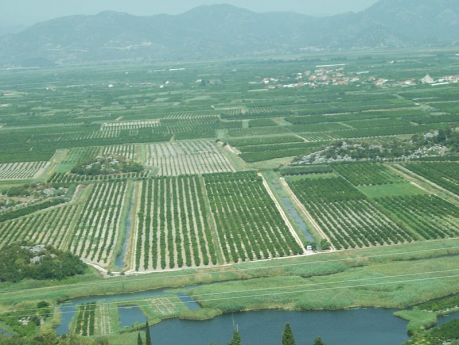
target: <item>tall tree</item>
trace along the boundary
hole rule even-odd
[[[151,338],[150,329],[148,321],[146,323],[146,345],[151,345]]]
[[[241,340],[240,333],[238,331],[234,331],[233,334],[233,336],[231,342],[230,341],[229,345],[241,345]]]
[[[137,345],[143,345],[142,339],[140,333],[138,333]]]
[[[296,345],[294,337],[290,324],[287,323],[284,329],[283,335],[282,338],[282,345]]]
[[[321,338],[322,337],[316,337],[314,341],[314,345],[326,345]]]

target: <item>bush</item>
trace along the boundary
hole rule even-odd
[[[23,242],[22,244],[13,244],[7,247],[4,247],[0,253],[0,282],[3,281],[17,282],[27,278],[39,280],[54,279],[61,280],[67,277],[85,273],[86,265],[77,257],[70,253],[60,251],[50,247],[38,246],[32,246]]]

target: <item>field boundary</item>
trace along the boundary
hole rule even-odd
[[[302,250],[303,255],[305,253],[304,244],[299,237],[295,229],[291,223],[282,207],[277,199],[274,194],[266,180],[262,174],[258,173],[258,176],[260,176],[262,180],[263,185],[268,194],[274,203],[284,222],[287,226],[291,234]]]
[[[286,181],[282,176],[281,179],[281,185],[285,188],[287,192],[294,202],[298,207],[303,214],[311,224],[320,236],[328,241],[332,250],[332,251],[336,251],[336,249],[333,245],[330,239],[321,228],[315,220],[309,213],[291,189],[287,182]]]

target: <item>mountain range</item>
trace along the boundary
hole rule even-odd
[[[59,18],[34,25],[18,33],[0,36],[0,65],[23,65],[91,63],[128,60],[133,61],[183,60],[259,56],[315,50],[347,50],[351,49],[453,46],[459,42],[459,0],[381,0],[364,11],[327,17],[316,17],[286,12],[258,13],[228,5],[203,6],[179,15],[134,16],[129,14],[109,11],[90,16],[79,15]]]

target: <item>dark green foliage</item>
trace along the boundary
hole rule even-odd
[[[330,249],[330,244],[326,239],[322,239],[320,242],[320,249],[322,250],[326,250]]]
[[[152,343],[151,335],[150,331],[151,333],[150,327],[148,321],[146,323],[146,330],[145,328],[146,336],[146,340],[145,344],[147,345],[151,345]]]
[[[21,217],[35,212],[41,210],[64,203],[68,199],[59,197],[60,198],[55,198],[51,199],[38,203],[11,211],[0,214],[0,222],[1,222]]]
[[[426,332],[421,332],[417,334],[405,344],[410,345],[425,344],[434,345],[457,344],[459,340],[459,320],[453,320],[443,325]]]
[[[255,172],[240,172],[242,173],[218,174],[212,174],[204,176],[207,191],[212,211],[217,224],[217,228],[220,238],[227,238],[227,246],[222,246],[225,262],[233,262],[294,255],[302,253],[302,250],[289,231],[274,203],[264,187],[262,180]],[[264,232],[259,229],[266,229]]]
[[[459,293],[458,295],[454,295],[426,302],[416,306],[418,308],[424,310],[433,311],[437,312],[438,311],[442,311],[450,309],[454,309],[459,307]]]
[[[415,238],[413,234],[398,224],[396,220],[391,220],[378,209],[378,205],[370,200],[350,183],[340,177],[313,178],[307,177],[292,177],[287,180],[295,194],[321,228],[326,233],[334,247],[338,249],[363,247],[411,241]]]
[[[455,162],[426,162],[424,163],[409,163],[405,165],[407,168],[417,174],[422,176],[440,186],[458,195],[459,195],[459,163]]]
[[[139,332],[138,334],[137,341],[137,345],[143,345],[142,337],[141,336]]]
[[[403,179],[391,172],[388,168],[381,164],[373,163],[350,163],[346,164],[337,164],[333,165],[333,169],[339,173],[343,177],[354,185],[358,186],[361,185],[379,185],[386,184],[395,183],[403,181]]]
[[[63,337],[59,337],[52,333],[44,334],[30,338],[31,337],[22,337],[16,336],[10,337],[0,336],[0,345],[110,345],[105,339],[98,339],[94,340],[89,338],[83,338],[79,336],[74,335],[70,335]]]
[[[320,337],[316,337],[314,340],[314,343],[312,344],[317,345],[326,345]]]
[[[286,325],[283,332],[282,339],[282,345],[294,345],[296,344],[292,329],[291,328],[290,324],[286,324]]]
[[[93,336],[95,331],[95,319],[96,303],[90,303],[88,304],[80,305],[78,309],[78,314],[76,322],[76,326],[75,333],[79,335],[86,336]]]
[[[290,166],[279,169],[282,176],[297,175],[303,175],[319,173],[328,173],[333,172],[333,170],[330,166],[326,165],[300,165],[296,166]]]
[[[231,342],[230,341],[229,345],[241,345],[241,337],[239,332],[238,331],[234,331],[233,334]]]
[[[31,246],[27,244],[17,244],[17,243],[2,248],[0,252],[0,281],[8,281],[17,282],[25,278],[41,280],[50,279],[56,279],[60,280],[67,277],[85,273],[86,266],[79,258],[72,254],[60,251],[50,247],[46,247],[41,253],[34,253],[30,250]],[[39,257],[37,263],[33,263],[32,259]]]
[[[417,195],[413,196],[386,197],[377,199],[377,203],[390,212],[387,214],[396,222],[401,224],[415,232],[425,239],[438,239],[459,236],[459,231],[457,224],[459,217],[459,208],[455,205],[448,202],[436,196],[430,195]]]
[[[314,201],[331,202],[340,201],[359,200],[366,199],[365,195],[363,194],[348,182],[340,177],[325,177],[327,178],[308,179],[310,178],[294,179],[289,180],[289,183],[296,194],[301,196],[304,195],[304,198],[310,201]]]

